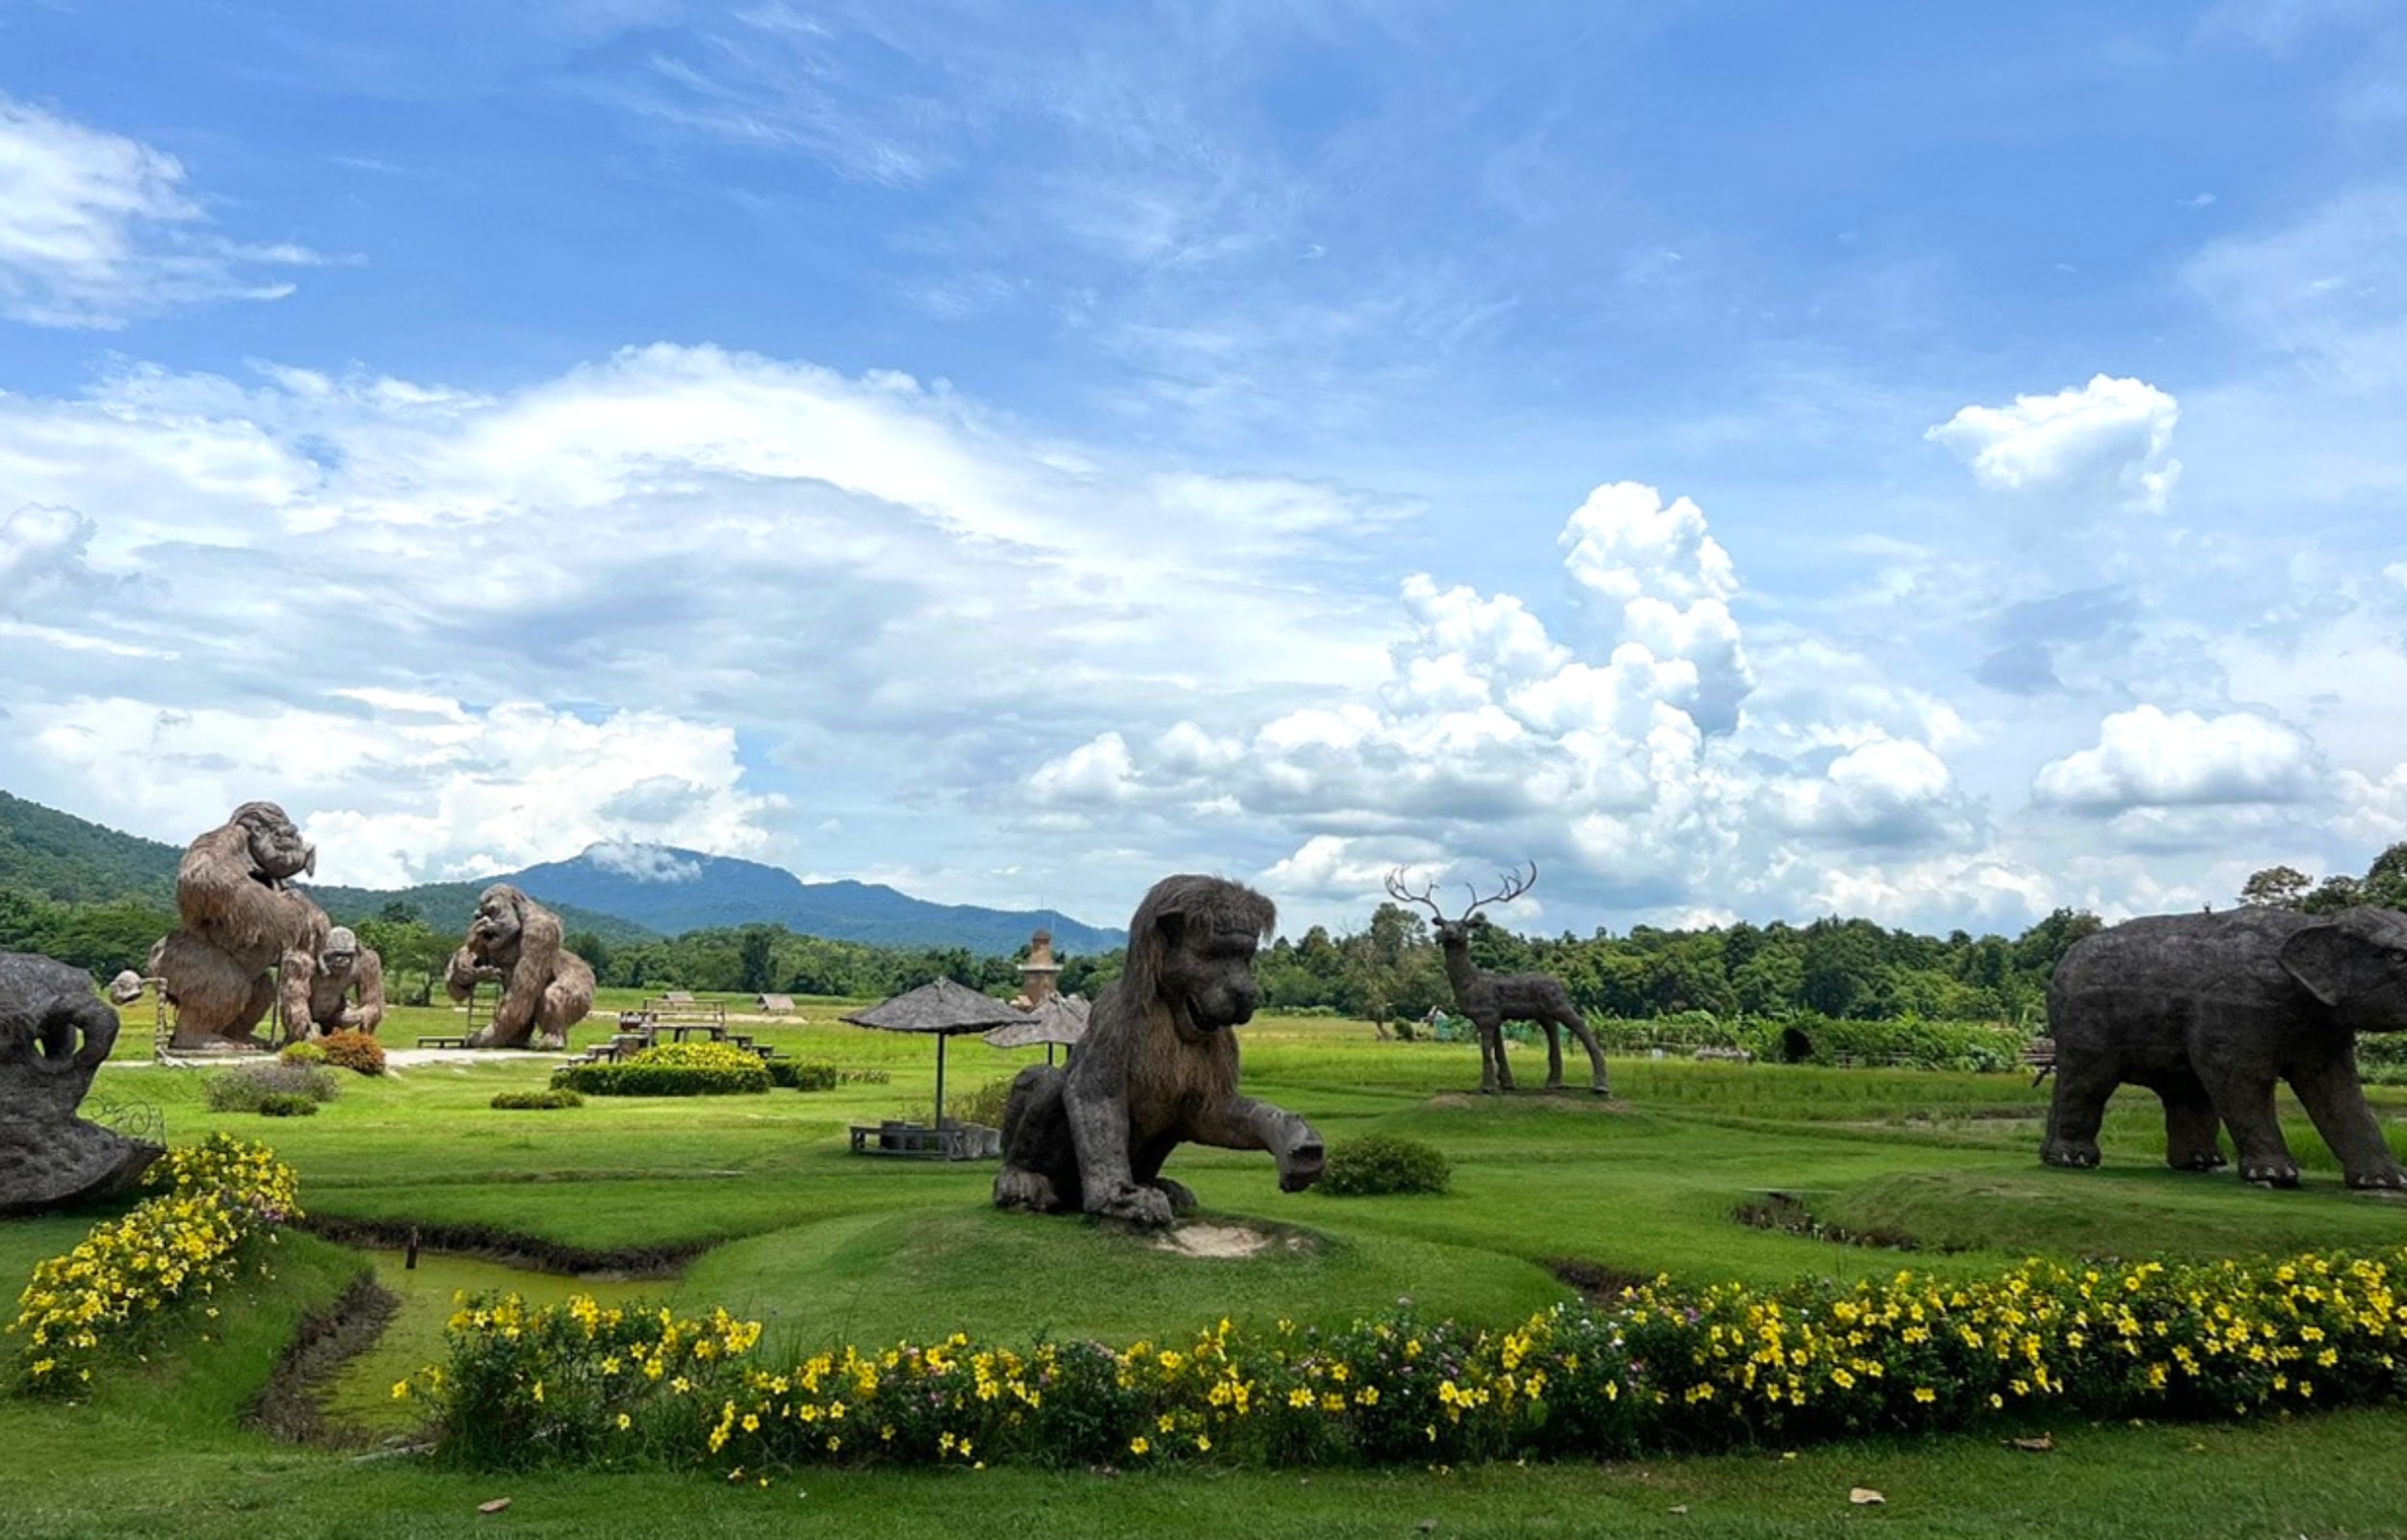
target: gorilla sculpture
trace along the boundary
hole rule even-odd
[[[514,886],[498,883],[483,890],[464,943],[453,955],[447,969],[446,991],[453,1002],[468,1001],[479,982],[499,982],[503,991],[491,1021],[469,1038],[467,1046],[563,1048],[569,1027],[585,1016],[594,1001],[595,978],[583,960],[563,946],[560,920]]]
[[[117,973],[107,988],[109,999],[119,1005],[132,1005],[141,999],[146,987],[143,974],[128,967]]]
[[[349,1030],[375,1035],[386,1011],[380,956],[375,949],[362,947],[349,928],[335,927],[329,931],[312,971],[307,1020],[311,1036]]]
[[[2119,1084],[2135,1084],[2155,1091],[2164,1106],[2168,1165],[2204,1171],[2227,1165],[2218,1142],[2217,1121],[2232,1132],[2245,1181],[2294,1187],[2300,1175],[2281,1134],[2273,1098],[2277,1081],[2288,1081],[2354,1188],[2400,1189],[2407,1180],[2365,1097],[2355,1065],[2354,1038],[2359,1031],[2407,1031],[2407,914],[2362,907],[2321,916],[2253,906],[2234,911],[2138,918],[2087,937],[2066,951],[2050,983],[2047,1014],[2056,1044],[2056,1087],[2040,1158],[2048,1165],[2086,1168],[2099,1163],[2097,1136],[2108,1100]]]
[[[176,880],[180,925],[153,949],[149,969],[179,1014],[172,1047],[181,1050],[266,1046],[253,1029],[278,1004],[290,1031],[308,1021],[308,992],[328,918],[304,893],[286,885],[296,874],[314,874],[316,854],[279,806],[253,801],[237,808],[227,823],[194,839],[182,860]]]
[[[117,1013],[97,996],[84,971],[39,955],[0,952],[0,1217],[111,1195],[130,1183],[164,1152],[159,1144],[133,1140],[75,1116],[119,1032]]]
[[[1253,963],[1261,939],[1276,922],[1272,902],[1240,885],[1205,876],[1173,876],[1151,888],[1131,920],[1126,968],[1095,1001],[1087,1033],[1068,1068],[1030,1065],[1014,1081],[1003,1123],[1003,1166],[993,1188],[996,1205],[1047,1213],[1076,1210],[1146,1227],[1164,1227],[1196,1205],[1187,1188],[1159,1174],[1165,1159],[1181,1142],[1269,1151],[1276,1160],[1282,1191],[1301,1192],[1323,1174],[1322,1138],[1300,1116],[1237,1094],[1239,1059],[1232,1029],[1250,1019],[1259,997]]]

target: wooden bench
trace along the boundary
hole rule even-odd
[[[2019,1056],[2023,1065],[2034,1070],[2032,1086],[2035,1090],[2056,1067],[2057,1048],[2055,1040],[2049,1038],[2036,1038],[2025,1045]]]

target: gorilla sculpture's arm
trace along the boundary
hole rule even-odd
[[[354,982],[357,992],[357,1007],[342,1012],[342,1026],[374,1036],[378,1030],[385,1013],[384,988],[380,956],[374,948],[362,947],[357,956],[354,972]]]
[[[517,958],[504,986],[504,995],[495,1012],[494,1022],[497,1031],[513,1038],[524,1033],[535,1019],[545,993],[558,970],[563,933],[557,918],[529,903],[521,909]]]
[[[453,1003],[467,1003],[479,982],[496,976],[496,971],[483,964],[471,944],[464,944],[453,952],[447,964],[444,985],[447,995]]]

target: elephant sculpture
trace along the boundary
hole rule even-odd
[[[2277,1187],[2296,1186],[2299,1172],[2281,1133],[2273,1099],[2277,1081],[2291,1086],[2354,1189],[2407,1189],[2407,1177],[2366,1099],[2356,1069],[2354,1040],[2359,1032],[2407,1030],[2407,914],[2360,907],[2322,916],[2270,908],[2135,919],[2085,937],[2064,953],[2051,983],[2047,1004],[2058,1077],[2040,1158],[2048,1165],[2086,1168],[2099,1163],[2097,1136],[2107,1103],[2118,1085],[2135,1084],[2155,1091],[2164,1106],[2169,1166],[2207,1171],[2225,1166],[2217,1124],[2233,1136],[2243,1180]]]

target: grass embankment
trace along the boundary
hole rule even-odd
[[[851,1157],[842,1129],[930,1099],[932,1044],[837,1025],[825,1004],[804,1002],[809,1024],[747,1026],[793,1056],[891,1070],[891,1085],[698,1100],[601,1100],[556,1114],[495,1112],[493,1091],[541,1086],[549,1065],[527,1059],[408,1067],[379,1082],[346,1077],[343,1096],[308,1121],[209,1113],[194,1070],[113,1066],[104,1092],[159,1103],[179,1142],[217,1127],[269,1142],[300,1169],[311,1213],[357,1222],[466,1226],[589,1251],[712,1246],[679,1277],[629,1291],[752,1311],[796,1343],[971,1332],[993,1339],[1181,1331],[1220,1316],[1337,1320],[1411,1295],[1423,1309],[1501,1322],[1563,1293],[1542,1265],[1572,1257],[1609,1272],[1710,1280],[1991,1269],[2029,1253],[2210,1256],[2407,1242],[2407,1207],[2343,1192],[2303,1121],[2292,1129],[2309,1185],[2285,1194],[2162,1169],[2153,1104],[2132,1096],[2109,1120],[2104,1171],[2044,1172],[2032,1158],[2047,1094],[2025,1078],[1614,1061],[1617,1107],[1585,1096],[1479,1098],[1468,1045],[1377,1042],[1359,1023],[1267,1019],[1247,1030],[1249,1090],[1309,1116],[1333,1140],[1376,1128],[1437,1143],[1456,1168],[1449,1194],[1352,1199],[1280,1194],[1260,1157],[1187,1149],[1173,1164],[1208,1211],[1308,1227],[1318,1244],[1244,1262],[1178,1257],[1078,1224],[996,1215],[984,1206],[993,1168],[926,1166]],[[1006,1507],[1039,1510],[1060,1534],[1238,1527],[1250,1533],[1398,1533],[1432,1516],[1444,1533],[1648,1532],[1707,1520],[1720,1534],[1808,1534],[1846,1520],[1851,1483],[1888,1492],[1878,1522],[1912,1533],[2397,1533],[2407,1522],[2407,1414],[2355,1414],[2254,1427],[2056,1429],[2062,1450],[2038,1457],[1970,1441],[1577,1469],[1393,1475],[1191,1473],[1107,1478],[1022,1474],[830,1474],[764,1494],[706,1492],[689,1476],[480,1478],[278,1448],[233,1425],[311,1298],[331,1299],[355,1254],[289,1239],[285,1278],[217,1343],[186,1345],[155,1382],[139,1375],[82,1408],[0,1401],[13,1453],[0,1533],[441,1533],[475,1523],[474,1502],[506,1492],[550,1533],[753,1532],[805,1521],[867,1534],[985,1522]],[[1733,1223],[1735,1206],[1773,1190],[1798,1194],[1828,1225],[1906,1233],[1928,1249],[1911,1256]],[[16,1277],[79,1236],[87,1219],[0,1222],[0,1273]],[[1037,1057],[959,1043],[949,1082],[964,1091]],[[440,1300],[407,1314],[387,1357],[427,1338]],[[2376,1093],[2399,1142],[2407,1094]],[[385,1036],[402,1045],[421,1029],[405,1012]]]

